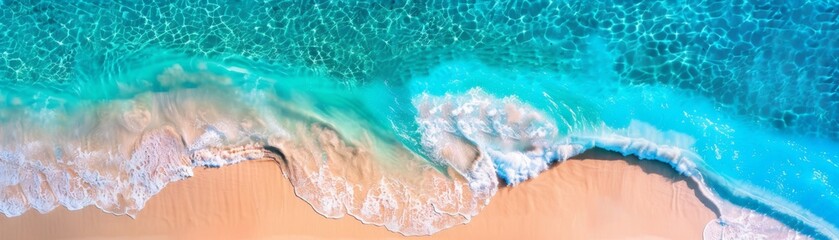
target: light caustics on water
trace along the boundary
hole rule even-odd
[[[0,212],[15,217],[32,208],[45,213],[61,205],[73,210],[93,205],[109,213],[134,215],[169,182],[190,177],[195,167],[218,167],[247,160],[275,158],[295,188],[294,192],[326,217],[352,216],[406,235],[430,234],[468,221],[487,205],[502,181],[514,185],[535,176],[555,163],[596,147],[668,163],[677,171],[696,180],[715,202],[721,223],[711,223],[705,233],[750,238],[761,234],[773,237],[839,238],[839,142],[839,27],[836,1],[608,1],[418,2],[386,1],[375,3],[345,1],[284,2],[171,1],[119,3],[107,1],[5,1],[0,4],[0,198]],[[782,222],[755,221],[755,214]]]

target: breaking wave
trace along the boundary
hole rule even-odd
[[[60,206],[73,210],[93,205],[109,213],[134,215],[169,182],[190,178],[195,167],[218,167],[258,159],[274,159],[294,186],[295,193],[325,217],[340,218],[346,215],[407,235],[427,235],[468,221],[489,203],[501,183],[513,185],[537,176],[550,166],[595,147],[667,163],[677,171],[701,183],[703,192],[715,199],[724,230],[752,234],[791,227],[807,235],[832,238],[837,235],[829,217],[806,211],[808,205],[782,200],[772,191],[744,194],[740,175],[729,172],[714,160],[730,153],[740,161],[758,161],[768,155],[750,152],[752,148],[778,147],[773,151],[800,156],[836,156],[829,144],[812,144],[806,149],[789,150],[806,142],[783,140],[770,131],[743,134],[745,122],[723,115],[702,97],[682,95],[668,88],[647,87],[641,88],[621,87],[606,80],[564,81],[569,75],[489,67],[475,61],[454,61],[440,64],[425,75],[402,85],[368,85],[351,88],[317,73],[287,70],[267,72],[251,66],[191,59],[163,62],[157,66],[119,76],[121,86],[99,86],[96,95],[30,94],[39,90],[22,88],[4,92],[0,118],[3,130],[0,145],[0,209],[6,216],[19,216],[31,208],[43,213]],[[761,213],[780,215],[783,225],[766,219],[766,224],[747,225],[741,217],[751,205],[733,208],[726,198],[714,197],[721,190],[771,207]],[[504,81],[527,77],[532,85],[507,85]],[[769,142],[737,145],[755,136],[762,136]],[[798,235],[795,231],[778,230],[778,236]],[[826,181],[821,194],[835,194]],[[723,140],[730,141],[731,147],[719,147]]]

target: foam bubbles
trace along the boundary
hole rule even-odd
[[[0,204],[0,212],[1,212],[8,217],[19,216],[29,209],[29,207],[25,197],[17,186],[7,186],[0,190],[0,197],[3,201]]]
[[[691,150],[695,141],[688,135],[659,129],[636,121],[623,128],[602,124],[576,130],[578,124],[567,120],[587,119],[586,111],[570,111],[573,118],[563,119],[565,129],[559,129],[554,116],[513,95],[495,95],[479,87],[437,95],[427,92],[409,95],[411,105],[410,118],[398,119],[376,115],[380,106],[363,94],[377,91],[345,91],[337,85],[323,84],[324,79],[260,78],[260,86],[234,85],[240,79],[211,75],[208,70],[218,66],[210,64],[191,76],[192,67],[179,65],[163,71],[155,80],[170,87],[161,92],[138,88],[117,98],[98,101],[78,99],[74,110],[58,109],[49,113],[50,119],[41,119],[42,112],[0,108],[0,113],[12,113],[0,135],[0,211],[9,216],[17,216],[32,208],[45,213],[60,205],[72,210],[93,205],[109,213],[134,215],[156,194],[170,182],[191,177],[195,167],[219,167],[257,159],[274,159],[293,186],[296,194],[324,216],[334,218],[350,215],[366,223],[378,225],[406,235],[427,235],[469,221],[487,204],[498,189],[499,178],[512,186],[534,177],[554,164],[596,147],[668,163],[685,176],[698,176],[696,161],[700,159]],[[418,137],[420,149],[409,148],[390,133],[409,138]],[[404,120],[416,124],[416,129],[389,131],[395,122]],[[567,102],[552,102],[554,107],[568,106]],[[212,78],[203,84],[202,77]],[[247,77],[259,74],[254,70]]]
[[[548,167],[552,159],[540,159],[545,154],[539,154],[557,138],[557,129],[553,122],[533,108],[523,103],[514,97],[498,98],[488,94],[479,88],[474,88],[462,95],[432,96],[428,94],[423,94],[415,98],[413,102],[418,110],[418,121],[422,135],[422,144],[426,150],[434,154],[435,159],[448,165],[465,167],[461,159],[453,157],[450,149],[454,146],[467,145],[477,149],[481,156],[489,158],[498,169],[498,174],[509,183],[516,183],[534,176]],[[472,161],[479,161],[483,158],[476,158]]]
[[[634,121],[626,128],[614,130],[604,125],[597,129],[586,132],[573,132],[568,136],[560,136],[554,121],[538,110],[512,97],[497,98],[478,88],[474,88],[462,95],[433,96],[426,94],[421,95],[413,100],[420,114],[417,121],[420,125],[425,148],[434,153],[438,160],[454,166],[460,165],[449,149],[463,144],[472,145],[482,154],[490,158],[495,165],[498,175],[510,184],[515,184],[536,176],[555,162],[565,160],[594,147],[598,147],[622,153],[626,155],[636,155],[643,159],[658,160],[669,164],[680,173],[689,176],[697,173],[695,162],[699,157],[689,151],[694,141],[687,135],[671,131],[663,132],[645,123]]]
[[[136,209],[138,210],[144,206],[146,201],[159,192],[167,183],[185,178],[193,175],[192,170],[192,166],[184,154],[186,149],[175,130],[170,128],[165,128],[149,132],[143,135],[130,160],[125,163],[125,166],[128,171],[127,183],[132,187],[125,195],[129,209]]]

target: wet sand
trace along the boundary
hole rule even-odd
[[[413,239],[673,239],[700,239],[704,225],[716,218],[712,206],[703,203],[688,179],[681,177],[666,164],[653,161],[640,161],[604,151],[590,151],[576,159],[559,164],[537,177],[514,187],[503,187],[484,210],[468,224],[447,229],[432,236],[410,238]],[[46,214],[31,210],[22,216],[13,218],[0,217],[0,239],[293,239],[400,239],[406,237],[377,226],[365,225],[352,218],[329,219],[317,214],[309,205],[295,196],[290,185],[273,161],[254,161],[216,169],[196,169],[195,177],[170,184],[160,193],[152,198],[135,219],[124,216],[114,216],[90,207],[75,212],[60,208]]]

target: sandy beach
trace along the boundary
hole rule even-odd
[[[410,238],[415,239],[687,239],[701,239],[704,226],[716,218],[715,214],[703,201],[688,179],[680,176],[664,163],[638,160],[603,151],[590,151],[576,159],[559,164],[535,178],[514,187],[503,187],[484,210],[468,224],[447,229],[432,236]],[[363,224],[352,218],[328,219],[318,214],[306,203],[295,196],[290,185],[273,161],[253,161],[216,169],[196,169],[195,177],[170,184],[160,193],[152,198],[135,219],[125,216],[114,216],[90,207],[77,211],[70,211],[60,208],[46,214],[31,210],[22,216],[13,218],[0,217],[0,239],[301,239],[400,239],[405,237],[381,227]]]

